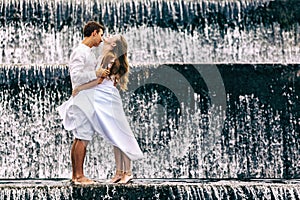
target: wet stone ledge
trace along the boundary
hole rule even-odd
[[[100,184],[90,185],[72,185],[68,179],[6,179],[0,180],[0,199],[278,199],[300,199],[300,179],[287,180],[277,179],[245,180],[245,181],[230,179],[232,180],[216,180],[194,179],[136,179],[131,183],[126,185],[114,184],[108,184],[103,180],[98,180]]]

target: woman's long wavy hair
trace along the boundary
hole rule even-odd
[[[111,69],[111,74],[114,75],[118,75],[120,79],[119,78],[119,83],[121,90],[127,90],[128,79],[129,71],[129,65],[127,57],[127,53],[128,47],[127,43],[125,39],[122,35],[119,35],[116,41],[116,45],[112,50],[116,57],[115,61]]]

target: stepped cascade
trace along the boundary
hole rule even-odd
[[[128,55],[131,69],[128,91],[121,93],[125,113],[146,158],[134,162],[133,171],[140,180],[136,185],[154,194],[169,190],[168,195],[193,199],[202,198],[220,199],[226,195],[237,199],[247,195],[256,198],[280,197],[295,199],[299,198],[299,185],[296,180],[300,180],[299,89],[300,83],[299,38],[300,4],[299,0],[281,1],[260,0],[256,1],[208,1],[204,0],[190,1],[146,0],[117,2],[113,0],[101,1],[50,0],[45,2],[41,0],[1,0],[0,5],[0,42],[1,47],[0,60],[0,111],[1,115],[0,126],[0,179],[32,180],[39,179],[48,180],[50,185],[52,179],[62,179],[63,183],[33,192],[30,185],[20,189],[18,180],[13,186],[0,182],[0,197],[7,198],[15,196],[35,198],[40,195],[48,199],[59,194],[65,199],[80,195],[84,189],[90,195],[106,195],[100,191],[109,190],[124,192],[127,188],[101,185],[94,188],[73,188],[64,182],[71,174],[70,149],[73,138],[71,132],[65,131],[55,109],[70,97],[71,89],[68,61],[71,51],[82,39],[82,26],[89,20],[101,21],[107,28],[106,33],[124,35],[129,45]],[[114,173],[112,147],[97,135],[89,146],[86,161],[86,174],[95,179],[106,179]],[[229,182],[214,183],[215,180],[234,180],[247,182],[233,184]],[[176,180],[185,180],[187,185],[176,185]],[[264,185],[273,180],[282,183],[278,185]],[[97,56],[101,54],[100,47],[92,49]],[[169,183],[156,182],[151,179],[162,179]],[[134,194],[141,194],[137,188]],[[150,179],[148,184],[142,181]]]

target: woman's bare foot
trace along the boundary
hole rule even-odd
[[[72,179],[72,182],[76,185],[86,185],[93,184],[97,183],[97,182],[88,178],[84,177],[79,177],[81,178]]]
[[[112,183],[116,183],[120,181],[124,173],[123,171],[119,170],[117,170],[115,176],[108,182]]]
[[[129,183],[131,180],[132,182],[133,176],[131,172],[124,172],[124,173],[121,179],[118,183],[125,184]]]

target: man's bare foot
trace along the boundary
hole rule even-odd
[[[115,176],[108,182],[111,183],[116,183],[120,181],[122,177],[124,172],[120,170],[117,170]]]
[[[120,181],[117,183],[126,184],[132,181],[133,177],[132,173],[130,172],[125,172],[122,177]]]
[[[79,177],[81,178],[72,179],[72,182],[76,185],[83,185],[96,184],[97,182],[88,178],[84,177]]]

